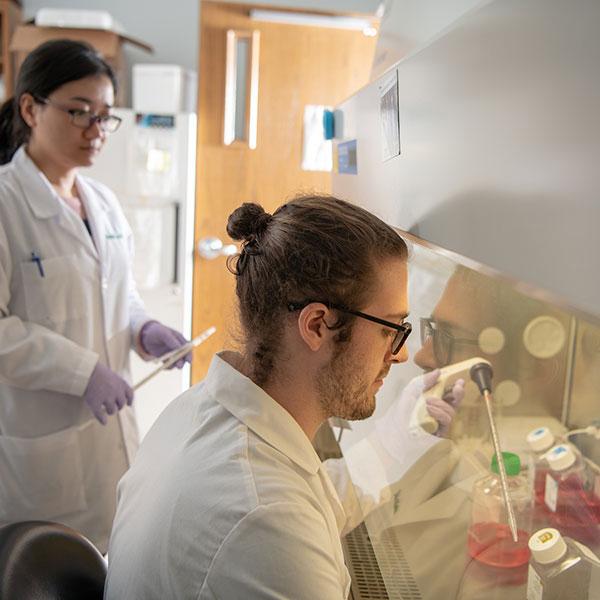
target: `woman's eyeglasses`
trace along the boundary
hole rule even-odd
[[[288,303],[288,310],[291,312],[300,310],[309,304],[317,302],[323,304],[329,308],[341,311],[370,321],[395,330],[397,331],[392,341],[391,348],[391,354],[396,355],[405,343],[412,330],[412,325],[408,322],[397,324],[362,312],[349,309],[345,307],[327,302],[314,300],[310,300],[302,303]]]
[[[114,133],[119,127],[122,121],[120,117],[113,115],[98,115],[85,110],[65,107],[52,101],[47,98],[35,97],[35,101],[41,104],[48,105],[69,114],[72,124],[77,127],[83,129],[87,129],[98,122],[100,127],[105,133]]]

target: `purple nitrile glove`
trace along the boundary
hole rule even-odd
[[[425,401],[428,414],[438,422],[439,427],[435,434],[437,437],[448,437],[451,425],[457,409],[464,398],[465,393],[464,388],[466,382],[462,379],[458,379],[454,384],[451,390],[445,393],[442,399],[435,397],[427,397]],[[425,391],[436,383],[440,372],[436,370],[437,374],[431,384],[426,386]]]
[[[124,379],[104,365],[97,363],[93,371],[83,396],[91,411],[101,424],[106,425],[107,421],[107,414],[111,415],[122,409],[126,404],[131,405],[133,398],[133,391]]]
[[[159,358],[165,354],[179,348],[189,342],[182,334],[175,330],[163,325],[156,321],[149,321],[145,323],[140,331],[140,343],[144,351],[152,356]],[[181,369],[186,362],[191,363],[191,352],[175,363],[170,368],[176,367]]]

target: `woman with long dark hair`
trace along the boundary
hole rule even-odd
[[[89,45],[64,39],[43,43],[26,58],[19,72],[15,95],[0,108],[0,193],[0,522],[39,519],[55,520],[79,529],[104,552],[115,508],[115,485],[127,468],[138,443],[129,376],[129,352],[132,347],[144,358],[159,356],[186,343],[182,335],[147,317],[131,274],[132,234],[114,194],[105,186],[78,173],[80,167],[91,166],[108,136],[119,128],[120,119],[112,113],[117,83],[112,69]]]

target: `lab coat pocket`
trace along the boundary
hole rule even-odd
[[[50,519],[66,514],[87,510],[83,480],[83,472],[79,446],[79,427],[73,427],[52,434],[36,438],[22,438],[0,435],[0,521],[12,521],[32,519]]]
[[[25,296],[26,312],[29,320],[43,325],[53,329],[57,329],[57,325],[69,320],[85,317],[88,312],[85,289],[86,277],[79,267],[76,254],[45,259],[38,261],[29,261],[21,263],[21,271]]]

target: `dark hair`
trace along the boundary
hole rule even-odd
[[[283,321],[289,315],[288,304],[314,300],[326,301],[358,310],[364,306],[373,287],[377,263],[386,258],[397,257],[406,260],[408,256],[407,245],[394,229],[366,210],[339,199],[323,195],[298,196],[279,208],[270,216],[259,204],[245,203],[228,216],[227,233],[235,240],[242,240],[242,249],[239,255],[229,258],[228,267],[236,276],[236,286],[241,324],[245,335],[246,357],[250,359],[253,379],[260,385],[266,381],[274,367]],[[339,329],[335,341],[344,342],[350,339],[352,317],[341,312],[333,328]]]
[[[85,43],[66,39],[45,42],[32,51],[25,59],[19,71],[16,83],[14,96],[6,101],[0,109],[0,165],[9,162],[19,146],[29,139],[30,129],[21,116],[19,104],[21,96],[26,92],[37,98],[46,98],[55,90],[69,82],[97,75],[105,75],[110,79],[116,94],[117,90],[117,81],[114,71],[92,47]]]

